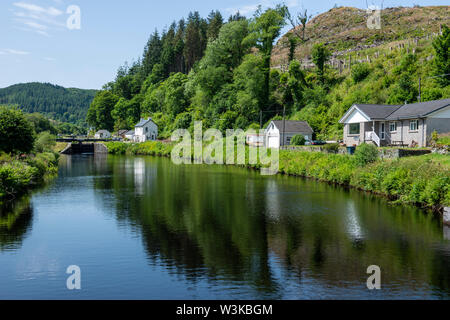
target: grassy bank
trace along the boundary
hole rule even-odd
[[[0,155],[0,201],[7,199],[12,199],[43,183],[45,179],[54,175],[57,173],[59,154],[52,152],[45,152],[34,155],[20,156],[12,156],[5,154]]]
[[[313,152],[306,152],[291,150],[280,150],[280,173],[296,176],[306,177],[352,187],[386,196],[397,202],[414,204],[424,207],[450,206],[450,165],[449,156],[441,155],[430,155],[392,160],[379,160],[362,166],[354,156]],[[159,156],[170,156],[173,145],[159,142],[148,142],[140,144],[128,144],[117,142],[106,143],[110,154],[148,155]],[[259,165],[245,165],[255,168]]]

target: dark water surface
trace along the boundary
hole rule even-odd
[[[257,172],[226,166],[175,166],[167,159],[147,157],[130,157],[68,156],[62,158],[58,178],[42,190],[8,208],[4,208],[0,216],[0,299],[325,299],[417,299],[450,299],[450,242],[447,238],[449,233],[438,219],[415,208],[389,205],[386,200],[362,193],[303,179],[281,176],[263,177]],[[82,291],[69,291],[66,287],[66,268],[71,265],[79,265],[82,273]],[[379,265],[382,271],[382,291],[368,291],[366,269],[371,265]]]

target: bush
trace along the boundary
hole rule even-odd
[[[351,73],[352,73],[352,77],[355,83],[358,83],[364,80],[370,73],[370,69],[368,64],[366,63],[360,63],[362,64],[358,64],[353,67]]]
[[[291,145],[296,146],[301,146],[305,145],[306,141],[305,137],[302,135],[295,135],[291,140]]]
[[[355,159],[356,163],[360,166],[365,166],[376,161],[378,158],[379,154],[378,150],[375,145],[369,144],[361,144],[356,150],[355,155]]]
[[[35,137],[33,126],[25,117],[22,111],[18,109],[9,107],[0,107],[0,151],[7,153],[28,153],[33,149]]]
[[[126,153],[128,145],[124,143],[120,142],[107,142],[105,144],[108,150],[109,155],[110,154],[119,155],[123,155]]]

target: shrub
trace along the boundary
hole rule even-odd
[[[291,140],[291,145],[297,146],[301,146],[305,145],[306,141],[305,137],[302,135],[295,135]]]
[[[369,144],[361,144],[356,150],[355,155],[355,159],[356,163],[360,166],[365,166],[376,161],[378,158],[379,154],[377,149],[375,145]]]
[[[109,142],[105,144],[108,149],[108,153],[118,155],[123,155],[126,153],[127,149],[127,144],[119,142]]]
[[[384,193],[391,196],[398,196],[408,194],[411,187],[407,169],[402,168],[398,168],[393,171],[387,174],[382,182],[382,188]]]
[[[366,63],[360,63],[362,64],[358,64],[353,67],[351,73],[352,73],[352,77],[355,83],[358,83],[364,80],[370,73],[370,69],[368,64]]]
[[[444,146],[449,146],[450,144],[450,136],[448,135],[443,135],[439,136],[436,142],[437,142],[437,145]]]

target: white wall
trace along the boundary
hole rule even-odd
[[[158,128],[156,124],[152,121],[149,121],[145,126],[136,128],[135,131],[135,136],[134,138],[136,142],[143,142],[152,140],[156,140],[158,135]]]
[[[279,130],[275,127],[273,123],[272,122],[269,126],[268,130],[266,132],[266,146],[269,148],[280,148],[280,134]]]

